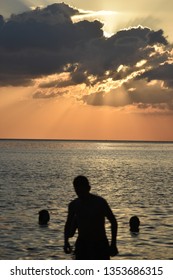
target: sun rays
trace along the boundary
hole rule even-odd
[[[120,140],[132,140],[173,139],[173,133],[170,128],[173,117],[173,55],[172,44],[164,30],[161,21],[157,20],[147,13],[149,8],[144,1],[141,5],[146,9],[139,11],[139,7],[133,3],[111,1],[67,1],[67,3],[54,3],[50,0],[40,0],[36,1],[30,0],[23,1],[15,0],[19,8],[19,13],[15,13],[7,18],[6,14],[0,17],[0,62],[0,137],[27,138],[87,139]],[[9,0],[1,3],[0,7],[8,7],[7,15],[14,7],[14,1]],[[6,5],[11,1],[12,6]],[[155,7],[154,1],[150,6]]]

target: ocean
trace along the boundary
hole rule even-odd
[[[39,260],[60,260],[73,259],[72,255],[66,255],[63,251],[63,234],[68,204],[75,196],[72,183],[75,176],[82,174],[88,177],[91,185],[91,192],[104,197],[108,202],[118,222],[117,246],[120,253],[112,259],[130,259],[145,260],[152,259],[173,259],[173,143],[137,142],[82,141],[16,140],[0,140],[0,259],[9,260]],[[132,215],[137,215],[141,222],[139,234],[134,236],[129,232],[129,220]],[[50,214],[50,221],[48,227],[40,227],[38,223],[38,212],[42,209],[47,209]],[[110,236],[110,225],[106,221],[106,229],[108,237]],[[76,236],[71,239],[71,244],[74,245]]]

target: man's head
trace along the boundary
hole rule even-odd
[[[85,198],[89,193],[90,189],[90,185],[88,179],[84,176],[81,175],[76,177],[75,178],[73,182],[74,187],[75,191],[79,198]]]
[[[130,229],[130,231],[135,232],[139,232],[140,221],[138,217],[136,216],[132,216],[129,221]]]
[[[47,225],[50,219],[50,216],[48,211],[44,209],[40,211],[39,212],[39,224],[42,225]]]

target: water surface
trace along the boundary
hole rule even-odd
[[[67,205],[75,196],[72,184],[73,178],[80,174],[88,176],[91,184],[93,193],[103,196],[108,202],[117,218],[118,224],[118,243],[119,255],[114,259],[173,259],[173,147],[172,143],[118,142],[52,141],[40,141],[0,140],[0,147],[0,259],[68,259],[72,257],[63,253],[63,230],[67,212]],[[141,221],[140,232],[138,236],[130,236],[128,221],[132,215],[138,215]],[[38,222],[38,211],[44,208],[49,209],[51,219],[48,227],[39,227]],[[108,237],[110,233],[109,224],[106,224]],[[74,236],[72,243],[76,240]]]

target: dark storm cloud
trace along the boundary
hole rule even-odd
[[[0,31],[5,23],[4,19],[2,15],[0,15]]]
[[[146,78],[149,80],[147,81],[155,80],[159,80],[164,81],[164,85],[169,87],[173,87],[173,64],[170,64],[166,63],[164,64],[159,66],[151,70],[145,72],[140,78]]]
[[[105,72],[110,70],[110,76],[116,79],[121,77],[119,73],[117,73],[117,68],[121,65],[131,66],[131,71],[135,64],[139,61],[143,59],[149,59],[149,55],[154,51],[153,45],[158,43],[166,46],[168,43],[166,39],[165,39],[161,30],[157,31],[153,31],[148,28],[144,28],[140,27],[119,31],[116,34],[109,38],[101,37],[96,40],[93,40],[89,42],[84,46],[82,55],[81,55],[79,60],[80,64],[76,70],[77,74],[86,73],[89,75],[93,75],[96,77],[95,82],[105,78]]]
[[[173,89],[171,88],[173,84],[173,65],[165,62],[169,60],[171,55],[170,48],[168,47],[168,42],[163,35],[163,31],[159,30],[155,32],[147,28],[138,27],[118,32],[106,41],[106,49],[108,52],[107,59],[101,64],[105,66],[104,70],[110,70],[110,77],[115,81],[125,79],[133,73],[138,73],[128,80],[123,82],[123,91],[121,87],[113,89],[106,93],[102,91],[100,92],[95,92],[89,95],[84,95],[83,100],[86,104],[96,106],[104,106],[123,107],[129,105],[134,105],[140,109],[152,108],[156,111],[172,110],[173,98]],[[156,43],[159,47],[163,46],[164,51],[160,52],[161,51],[156,52],[154,46]],[[145,61],[145,66],[138,67],[136,63],[143,60]],[[120,65],[125,65],[118,71],[116,71],[115,64],[117,68]],[[152,84],[147,83],[153,80],[162,81]],[[144,70],[143,74],[138,70]]]
[[[148,34],[149,44],[152,44],[150,45],[157,43],[158,43],[162,44],[167,45],[168,43],[166,39],[163,34],[163,30],[159,29],[161,30],[156,31],[152,31]]]
[[[12,15],[6,22],[2,16],[0,18],[0,86],[10,85],[17,86],[22,85],[26,86],[33,82],[33,79],[53,74],[65,72],[69,74],[68,80],[57,80],[40,84],[40,88],[61,88],[84,83],[88,86],[92,86],[111,77],[114,81],[124,79],[134,71],[137,71],[136,63],[142,60],[147,60],[147,67],[152,68],[137,79],[146,79],[151,80],[155,78],[165,81],[165,86],[172,87],[171,69],[166,65],[162,71],[160,64],[168,60],[168,53],[163,53],[160,55],[151,55],[155,52],[154,45],[157,44],[167,47],[168,43],[164,35],[162,30],[155,31],[146,27],[144,28],[140,26],[119,31],[109,38],[104,37],[101,22],[97,21],[90,22],[86,20],[76,23],[72,23],[71,16],[79,14],[79,11],[63,3],[51,5],[43,9],[38,8],[18,15]],[[126,100],[122,98],[118,99],[114,97],[116,91],[112,91],[106,100],[106,104],[110,106],[124,106],[136,102],[140,102],[133,91],[133,99],[129,92]],[[105,96],[102,92],[93,94],[89,97],[85,95],[84,100],[85,102],[92,105],[105,105]],[[38,98],[43,98],[42,90],[33,97]],[[126,66],[127,70],[117,71],[120,65]],[[46,98],[54,97],[58,94],[52,94],[44,96]]]
[[[44,9],[38,9],[17,15],[13,15],[4,23],[3,17],[0,18],[0,85],[8,84],[13,85],[17,84],[15,80],[17,75],[27,78],[28,74],[28,80],[44,75],[56,73],[60,73],[67,64],[73,64],[79,61],[82,55],[84,47],[89,41],[100,37],[103,35],[102,24],[97,21],[92,22],[84,21],[74,24],[71,22],[71,16],[77,14],[78,11],[62,3],[63,4],[54,4],[49,6]],[[84,80],[77,78],[76,74],[72,75],[72,79],[76,80],[76,82]],[[4,81],[4,74],[6,78]]]
[[[78,12],[64,4],[55,4],[43,9],[38,8],[33,11],[27,12],[17,15],[12,15],[2,28],[0,35],[0,46],[10,51],[19,51],[25,49],[37,48],[46,50],[59,49],[72,42],[73,35],[74,31],[74,27],[71,21],[70,16]]]

